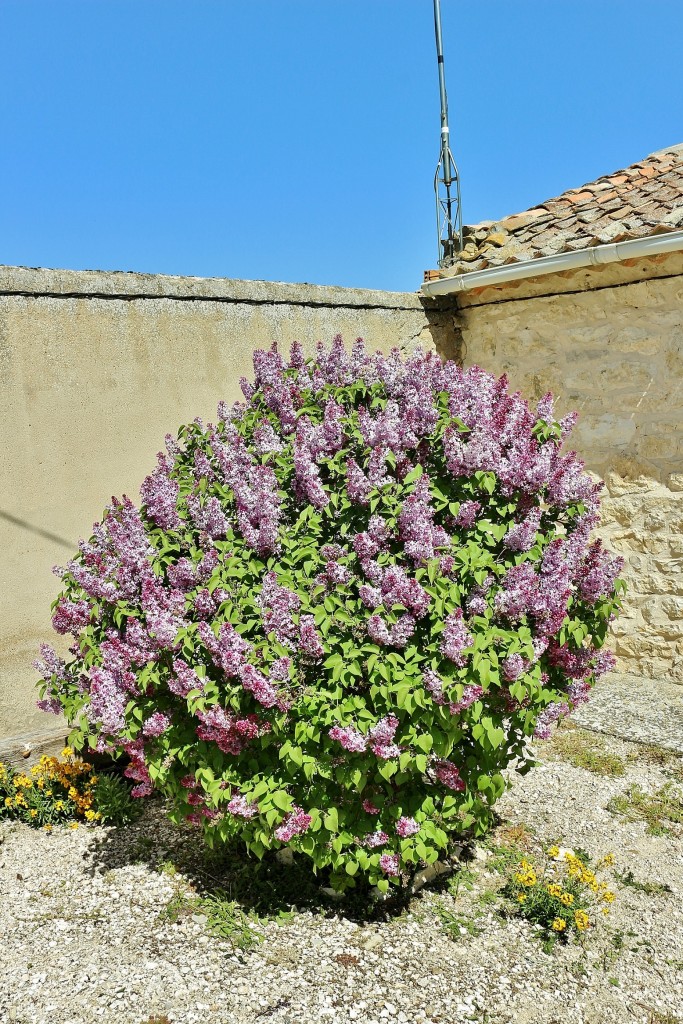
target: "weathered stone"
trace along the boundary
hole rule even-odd
[[[622,616],[612,624],[613,643],[622,670],[683,681],[680,601],[683,596],[683,391],[680,386],[683,366],[683,259],[680,255],[656,266],[652,261],[636,261],[628,271],[618,264],[561,276],[552,274],[536,285],[531,281],[460,297],[459,321],[467,366],[476,363],[493,372],[508,372],[512,385],[531,398],[550,390],[556,394],[559,415],[577,407],[581,416],[571,441],[591,469],[606,480],[599,533],[608,547],[625,558],[623,577],[627,585]]]

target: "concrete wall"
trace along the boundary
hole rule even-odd
[[[251,374],[251,351],[277,341],[286,347],[296,338],[310,351],[318,339],[328,342],[339,332],[350,342],[361,335],[372,348],[445,346],[451,319],[437,314],[428,321],[421,299],[414,293],[392,293],[300,285],[139,275],[0,268],[0,379],[3,446],[0,501],[0,738],[55,724],[34,707],[36,673],[30,668],[40,640],[55,641],[50,625],[50,604],[58,592],[58,581],[49,570],[72,556],[79,536],[87,536],[112,494],[128,493],[135,501],[142,478],[152,469],[165,434],[198,415],[212,420],[219,400],[239,398],[239,376]]]
[[[625,268],[619,265],[556,280],[551,276],[511,288],[488,289],[477,294],[464,294],[457,317],[459,358],[467,365],[478,364],[491,371],[508,373],[512,384],[531,400],[553,390],[560,413],[575,409],[581,414],[571,442],[586,461],[588,468],[607,480],[602,532],[608,545],[626,558],[625,578],[629,588],[621,618],[614,624],[611,642],[624,671],[683,682],[683,257],[676,255],[642,268],[646,281],[624,283]],[[549,294],[559,284],[562,294]]]

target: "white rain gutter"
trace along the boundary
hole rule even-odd
[[[589,266],[607,264],[683,250],[683,230],[676,230],[668,233],[594,246],[579,251],[538,258],[508,265],[464,273],[423,283],[421,292],[430,297],[439,296],[506,283],[512,281],[567,271]]]

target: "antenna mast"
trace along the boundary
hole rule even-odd
[[[438,249],[439,254],[438,265],[443,267],[449,264],[463,247],[460,184],[458,171],[451,152],[449,142],[448,109],[445,79],[441,21],[440,0],[433,0],[436,44],[438,65],[441,117],[440,153],[434,180],[436,204]]]

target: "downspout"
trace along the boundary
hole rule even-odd
[[[676,230],[669,233],[594,246],[579,251],[554,255],[433,280],[422,284],[422,291],[426,296],[434,297],[506,283],[512,281],[568,271],[590,266],[600,265],[669,253],[683,250],[683,230]]]

